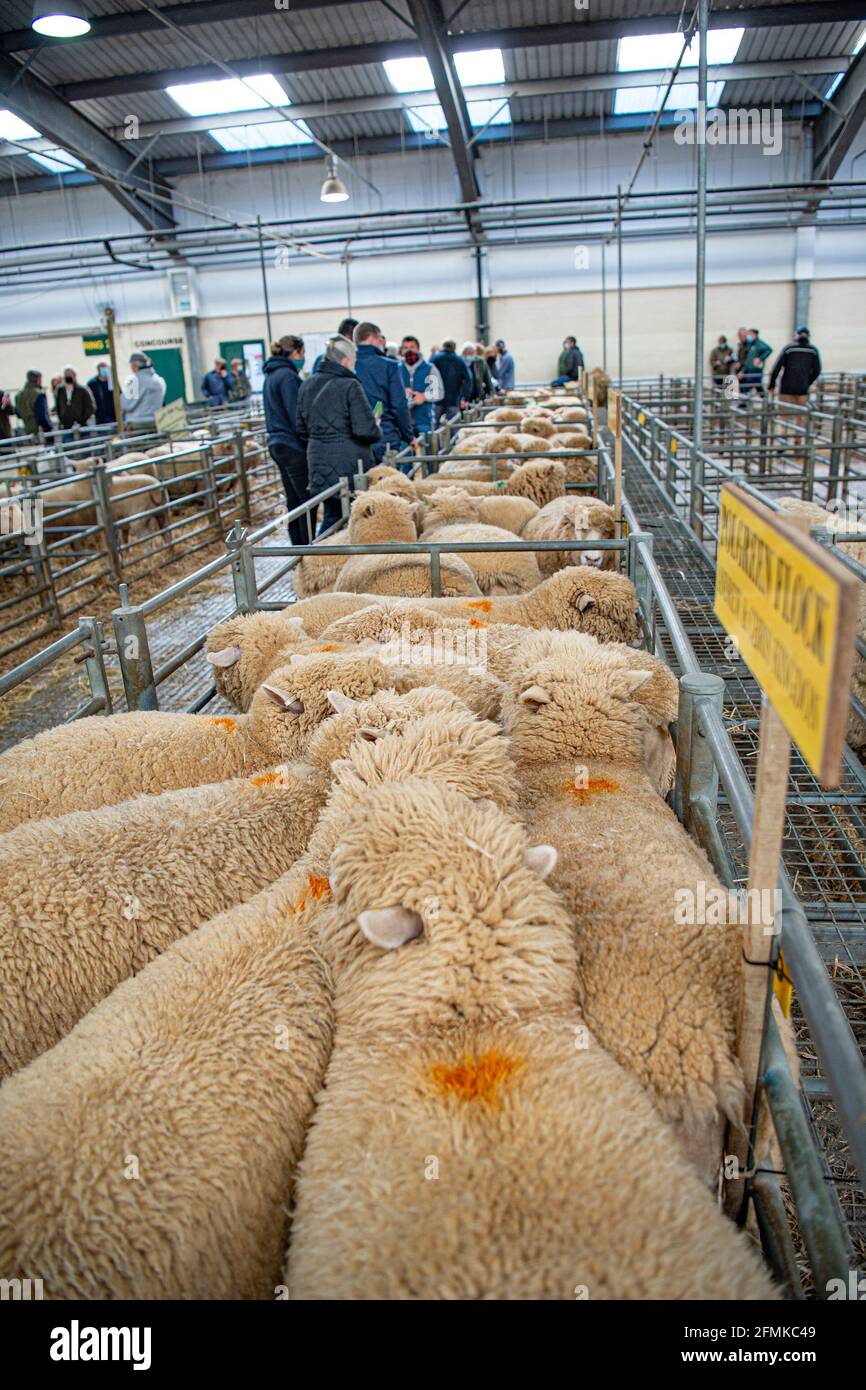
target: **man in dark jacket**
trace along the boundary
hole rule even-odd
[[[764,397],[763,376],[764,365],[772,351],[771,346],[761,339],[757,328],[750,328],[747,332],[745,341],[747,350],[743,362],[737,369],[741,397],[745,397],[750,390],[755,390],[760,397]]]
[[[61,437],[61,442],[68,442],[80,428],[88,425],[95,413],[94,402],[88,390],[77,383],[77,375],[72,365],[66,365],[63,372],[63,379],[57,390],[55,402],[55,410],[64,433]]]
[[[356,472],[365,472],[373,463],[372,446],[382,438],[376,416],[383,410],[372,411],[363,387],[353,370],[356,359],[356,347],[346,339],[337,337],[329,340],[319,369],[301,385],[298,395],[297,420],[298,436],[307,446],[309,493],[314,495],[339,482],[342,477],[352,479]],[[339,494],[325,501],[319,534],[339,521],[342,513]]]
[[[25,384],[15,397],[15,410],[22,422],[26,433],[35,436],[42,430],[44,435],[51,439],[53,428],[48,409],[46,394],[42,385],[42,374],[35,369],[27,370]]]
[[[354,338],[356,349],[355,373],[364,390],[371,408],[375,409],[380,405],[381,442],[373,447],[375,461],[380,461],[388,445],[397,450],[413,443],[414,437],[410,421],[406,396],[397,360],[388,357],[385,351],[385,338],[377,326],[369,322],[362,322],[356,326]]]
[[[464,409],[471,398],[474,390],[474,377],[461,356],[456,353],[456,341],[447,339],[443,343],[442,350],[433,355],[431,362],[438,370],[443,383],[444,393],[440,408],[440,414],[449,417]]]
[[[347,317],[342,320],[337,329],[336,336],[345,338],[354,343],[354,330],[358,325],[358,321],[351,317]],[[324,352],[317,356],[313,363],[312,371],[316,372],[321,364],[325,359]]]
[[[116,419],[113,391],[110,383],[108,363],[99,362],[94,376],[86,383],[95,404],[95,424],[100,425],[114,424]]]
[[[768,384],[769,392],[773,393],[779,376],[779,401],[801,405],[806,404],[809,388],[820,375],[822,368],[820,356],[816,348],[811,345],[809,329],[805,326],[797,329],[795,340],[783,349],[774,365]]]
[[[513,355],[508,351],[505,341],[500,339],[495,344],[499,355],[496,369],[493,374],[497,379],[499,387],[503,390],[510,390],[514,388],[516,370]]]
[[[214,368],[203,376],[201,387],[203,396],[209,406],[214,407],[219,407],[227,404],[235,385],[234,379],[228,371],[225,359],[217,358],[214,364]]]
[[[565,338],[558,362],[558,376],[550,384],[554,386],[559,386],[579,379],[580,370],[584,367],[584,361],[582,353],[577,345],[575,336],[570,335]]]
[[[302,505],[308,499],[308,479],[306,445],[298,433],[297,408],[305,350],[303,339],[293,335],[286,335],[272,345],[272,354],[264,366],[263,404],[267,433],[268,449],[280,472],[290,512]],[[306,517],[299,517],[289,523],[289,534],[292,544],[306,544],[311,540]],[[311,516],[309,524],[312,529],[315,519]]]

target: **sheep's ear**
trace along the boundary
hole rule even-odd
[[[357,918],[364,936],[373,944],[388,950],[396,949],[411,940],[420,936],[423,931],[423,922],[418,914],[402,906],[364,911]]]
[[[221,668],[225,668],[233,666],[240,660],[242,653],[240,648],[236,646],[230,646],[219,650],[205,653],[206,659],[211,665]]]
[[[523,691],[519,698],[521,703],[524,703],[537,710],[541,706],[545,704],[550,703],[551,697],[549,693],[538,685],[534,685]]]
[[[290,663],[288,664],[297,665],[302,664],[307,658],[308,654],[300,653],[292,653],[290,656]]]
[[[287,624],[297,636],[307,636],[305,626],[302,618],[295,616],[287,619]]]
[[[642,669],[633,669],[620,672],[619,684],[622,691],[627,695],[633,695],[645,685],[653,676],[653,671]]]
[[[288,713],[299,715],[304,712],[304,706],[302,702],[290,693],[285,691],[278,687],[267,684],[263,684],[261,688],[270,699]]]
[[[582,613],[593,607],[597,606],[597,599],[587,593],[583,593],[577,599],[575,605],[578,611]]]
[[[542,844],[524,849],[523,858],[524,864],[542,880],[546,879],[555,867],[558,859],[558,852],[554,846],[547,844]]]
[[[327,690],[326,697],[332,709],[337,713],[341,713],[346,712],[354,708],[355,703],[352,699],[342,692],[337,690]]]
[[[358,735],[363,741],[374,742],[385,736],[386,732],[385,730],[369,726],[359,727]]]

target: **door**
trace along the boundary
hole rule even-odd
[[[224,358],[229,366],[233,359],[240,358],[244,361],[248,380],[254,393],[262,392],[263,385],[263,371],[265,359],[264,340],[230,340],[220,342],[219,348],[220,356]]]
[[[166,405],[178,399],[185,400],[185,383],[181,350],[177,348],[165,348],[161,349],[146,349],[147,355],[152,362],[156,373],[166,381],[166,392],[163,404]]]

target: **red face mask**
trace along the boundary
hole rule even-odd
[[[404,361],[410,366],[415,364],[419,359],[419,353],[413,350],[407,350],[404,354]]]

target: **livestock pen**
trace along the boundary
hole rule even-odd
[[[295,546],[274,538],[287,521],[281,514],[252,531],[236,521],[221,557],[139,605],[125,602],[115,611],[112,659],[118,663],[129,709],[177,707],[178,678],[185,675],[183,705],[189,712],[218,707],[216,688],[204,673],[201,653],[214,618],[286,607],[293,602],[292,571],[304,555],[428,554],[432,594],[437,591],[440,555],[474,550],[607,549],[617,552],[638,593],[640,623],[646,648],[664,657],[682,680],[678,728],[676,808],[685,825],[704,843],[724,884],[734,888],[744,881],[752,815],[752,785],[757,743],[757,691],[746,670],[724,656],[724,636],[711,614],[713,567],[706,543],[690,525],[689,469],[675,472],[676,493],[666,492],[655,455],[641,452],[641,403],[625,401],[626,448],[623,496],[624,534],[613,542],[422,542],[356,547],[337,543]],[[866,1079],[842,998],[832,979],[833,939],[843,946],[854,983],[862,986],[862,920],[846,912],[861,907],[859,889],[836,917],[832,885],[804,854],[819,847],[800,833],[794,837],[801,863],[787,846],[782,918],[785,959],[802,1015],[799,1043],[803,1087],[799,1091],[771,1017],[767,1017],[761,1087],[780,1139],[785,1172],[755,1170],[746,1183],[767,1257],[792,1298],[824,1290],[830,1278],[844,1278],[863,1245],[863,1201],[858,1179],[866,1170],[862,1116],[866,1111]],[[847,752],[845,781],[839,794],[814,788],[802,762],[795,758],[788,818],[831,817],[839,828],[848,812],[860,820],[865,781],[856,759]],[[161,613],[182,599],[193,605],[218,576],[231,580],[231,591],[222,590],[218,611],[202,621],[193,606],[182,640],[157,655],[152,630]],[[597,482],[569,486],[613,498],[614,474],[610,443],[599,433],[592,450],[578,452],[595,460]],[[340,495],[345,520],[350,494],[345,481],[289,514],[308,517],[327,496]],[[448,455],[437,450],[412,461],[416,474],[434,473]],[[25,670],[6,677],[0,691],[11,689],[29,673]],[[500,461],[507,466],[532,455],[493,457],[493,477]],[[100,696],[98,663],[91,671],[94,701]],[[447,425],[435,443],[447,448],[453,432]],[[832,1125],[821,1124],[821,1109],[832,1110]],[[844,879],[847,860],[844,856],[835,874]],[[663,436],[663,422],[655,421],[656,438]],[[103,647],[89,628],[91,646]]]

